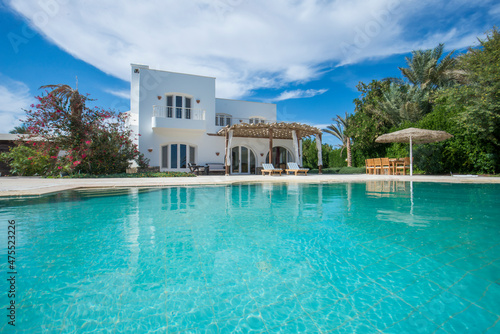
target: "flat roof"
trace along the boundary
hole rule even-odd
[[[14,141],[20,139],[26,135],[16,134],[4,133],[0,133],[0,140],[3,141]]]
[[[180,74],[184,75],[195,76],[205,78],[216,79],[216,77],[199,75],[187,73],[177,72],[165,70],[150,68],[149,65],[137,64],[131,63],[131,67],[136,67],[142,69],[156,71],[167,72],[165,73]]]

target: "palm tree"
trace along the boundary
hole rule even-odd
[[[399,67],[403,75],[410,83],[423,89],[434,89],[447,86],[454,81],[454,68],[456,61],[452,56],[454,52],[453,50],[440,61],[438,60],[443,56],[444,44],[439,44],[436,48],[432,49],[412,51],[412,58],[406,57],[406,60],[408,67],[404,68]]]
[[[29,134],[29,132],[28,128],[26,124],[23,124],[19,126],[15,126],[12,130],[9,131],[10,134]]]
[[[342,142],[342,145],[338,145],[341,149],[340,155],[346,147],[347,151],[347,166],[352,167],[351,141],[351,138],[345,134],[348,127],[349,122],[348,121],[349,116],[347,112],[345,118],[343,118],[339,115],[337,115],[337,118],[331,118],[336,123],[330,125],[325,129],[323,129],[323,132],[331,134],[337,138]]]
[[[81,95],[79,94],[78,89],[72,89],[69,85],[62,84],[50,85],[41,86],[40,89],[47,89],[45,88],[53,89],[48,93],[60,99],[64,105],[69,104],[72,116],[76,117],[80,117],[82,113],[84,105],[84,102]]]
[[[69,117],[70,125],[70,136],[72,137],[73,145],[78,146],[84,137],[84,130],[82,126],[82,116],[85,103],[84,98],[78,91],[78,89],[74,89],[65,84],[58,84],[56,85],[49,85],[41,86],[40,89],[53,89],[48,93],[55,97],[61,105],[61,108],[69,107],[70,113]]]
[[[383,92],[383,99],[379,102],[378,106],[372,109],[372,112],[378,115],[387,122],[393,126],[397,126],[406,121],[415,122],[422,118],[429,110],[428,98],[429,91],[420,89],[416,86],[411,86],[407,84],[401,86],[392,82],[387,91]]]

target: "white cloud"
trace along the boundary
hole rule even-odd
[[[500,16],[500,4],[499,4],[495,6],[490,9],[489,14],[493,16]]]
[[[30,105],[34,102],[27,85],[21,82],[15,81],[1,74],[0,75],[0,133],[7,133],[15,127],[21,124],[20,119],[24,117],[25,114],[24,109],[28,109]]]
[[[324,93],[329,90],[327,89],[312,89],[302,90],[298,89],[300,90],[286,91],[283,92],[277,97],[269,100],[269,102],[274,102],[286,100],[290,99],[307,98],[313,97]]]
[[[292,83],[309,81],[319,76],[326,67],[359,62],[369,58],[387,56],[411,51],[417,43],[406,36],[411,29],[404,25],[417,14],[423,15],[443,4],[445,0],[354,0],[350,1],[280,0],[200,0],[184,1],[172,0],[142,1],[124,0],[112,7],[106,2],[97,0],[79,1],[57,0],[10,1],[10,6],[29,20],[44,36],[69,53],[109,74],[130,81],[130,63],[148,64],[151,68],[217,77],[217,96],[223,98],[239,98],[258,88],[280,88]],[[442,29],[436,33],[421,37],[417,45],[433,47],[439,42],[461,44],[469,41],[468,35],[475,32],[468,25],[461,25],[460,30]],[[436,41],[436,37],[448,39]]]
[[[105,89],[106,92],[118,97],[125,99],[130,99],[130,90],[119,90]]]

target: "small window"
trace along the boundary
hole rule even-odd
[[[176,118],[182,118],[182,96],[176,96]]]
[[[231,117],[233,116],[226,114],[216,114],[215,123],[216,126],[226,126],[226,125],[230,126],[231,124]]]
[[[191,146],[189,146],[189,158],[190,156],[189,161],[190,163],[195,164],[195,147]]]
[[[167,116],[168,118],[172,118],[173,110],[173,96],[167,96]]]
[[[253,117],[255,118],[250,118],[249,120],[249,124],[254,124],[265,123],[265,119],[260,117]]]
[[[168,168],[168,146],[162,146],[162,168]]]
[[[187,119],[191,119],[191,98],[187,98],[186,96],[185,101],[185,118]]]
[[[180,146],[180,168],[186,168],[187,164],[187,149],[186,145],[182,144]]]
[[[178,157],[177,156],[177,144],[173,144],[172,146],[171,144],[171,161],[170,168],[175,169],[177,168]]]

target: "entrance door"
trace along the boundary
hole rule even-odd
[[[238,146],[232,148],[231,153],[231,174],[246,174],[255,173],[255,165],[256,161],[254,153],[248,148],[244,146]]]

